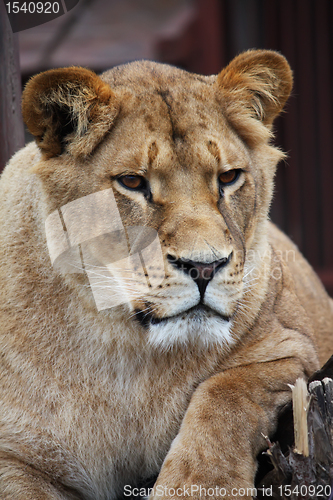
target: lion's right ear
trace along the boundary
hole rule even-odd
[[[36,75],[28,82],[23,93],[22,104],[23,118],[31,134],[35,136],[36,141],[46,158],[59,155],[66,150],[75,157],[89,155],[98,144],[112,125],[119,111],[119,103],[117,97],[110,87],[93,72],[82,67],[71,67],[51,70]]]

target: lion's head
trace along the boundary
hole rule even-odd
[[[98,226],[99,214],[103,219],[103,199],[115,200],[120,217],[113,233],[94,232],[95,238],[83,238],[80,252],[92,258],[90,270],[87,256],[86,269],[103,278],[102,290],[115,286],[110,268],[110,277],[97,271],[112,261],[119,263],[128,251],[133,257],[136,276],[125,284],[132,293],[126,307],[133,321],[139,321],[152,343],[166,347],[198,338],[205,344],[212,342],[230,345],[237,333],[236,324],[250,302],[255,310],[257,283],[265,289],[264,274],[259,272],[265,262],[267,221],[276,165],[284,154],[270,144],[272,122],[281,111],[291,91],[292,75],[286,60],[279,54],[269,51],[249,51],[237,57],[217,76],[201,76],[161,64],[146,61],[127,64],[108,71],[100,77],[82,68],[56,69],[37,75],[28,84],[23,95],[23,115],[42,152],[42,159],[34,170],[42,180],[47,197],[47,212],[53,214],[63,207],[62,218],[66,219],[73,202],[105,191],[95,207],[94,225]],[[153,244],[156,233],[158,237],[157,254],[144,254],[144,250]]]

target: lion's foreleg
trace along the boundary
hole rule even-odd
[[[256,470],[256,457],[261,450],[265,448],[265,435],[270,436],[275,430],[278,411],[292,396],[288,385],[304,374],[301,362],[295,358],[288,358],[280,360],[230,369],[212,377],[200,385],[193,395],[179,432],[164,462],[155,486],[155,498],[171,498],[184,497],[217,499],[223,497],[248,499],[255,496],[254,481]]]

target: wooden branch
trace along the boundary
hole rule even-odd
[[[305,379],[299,378],[296,381],[295,386],[292,386],[293,419],[294,421],[295,445],[294,452],[309,457],[308,434],[308,427],[307,420],[309,404],[309,396]]]
[[[303,379],[298,379],[292,390],[294,433],[295,438],[294,445],[287,453],[283,453],[278,442],[272,443],[267,439],[268,449],[266,453],[274,467],[273,471],[267,474],[258,486],[259,498],[264,498],[260,493],[260,487],[271,488],[273,498],[285,500],[314,500],[320,498],[324,500],[333,500],[333,379],[333,355],[327,364],[312,377],[308,387]],[[288,418],[292,419],[292,415],[288,413]],[[283,429],[280,429],[280,435],[283,435]]]

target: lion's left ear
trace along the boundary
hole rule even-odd
[[[22,112],[24,120],[31,134],[35,136],[36,141],[46,158],[62,154],[65,150],[76,157],[89,155],[113,124],[119,110],[119,102],[113,90],[93,72],[81,67],[70,67],[51,70],[38,74],[28,82],[23,93],[22,102]]]
[[[291,69],[285,58],[277,52],[266,50],[251,50],[241,54],[234,59],[230,63],[217,77],[217,84],[222,91],[224,110],[228,118],[233,122],[242,127],[241,123],[246,114],[262,122],[269,129],[273,121],[282,110],[291,92],[293,80]]]

